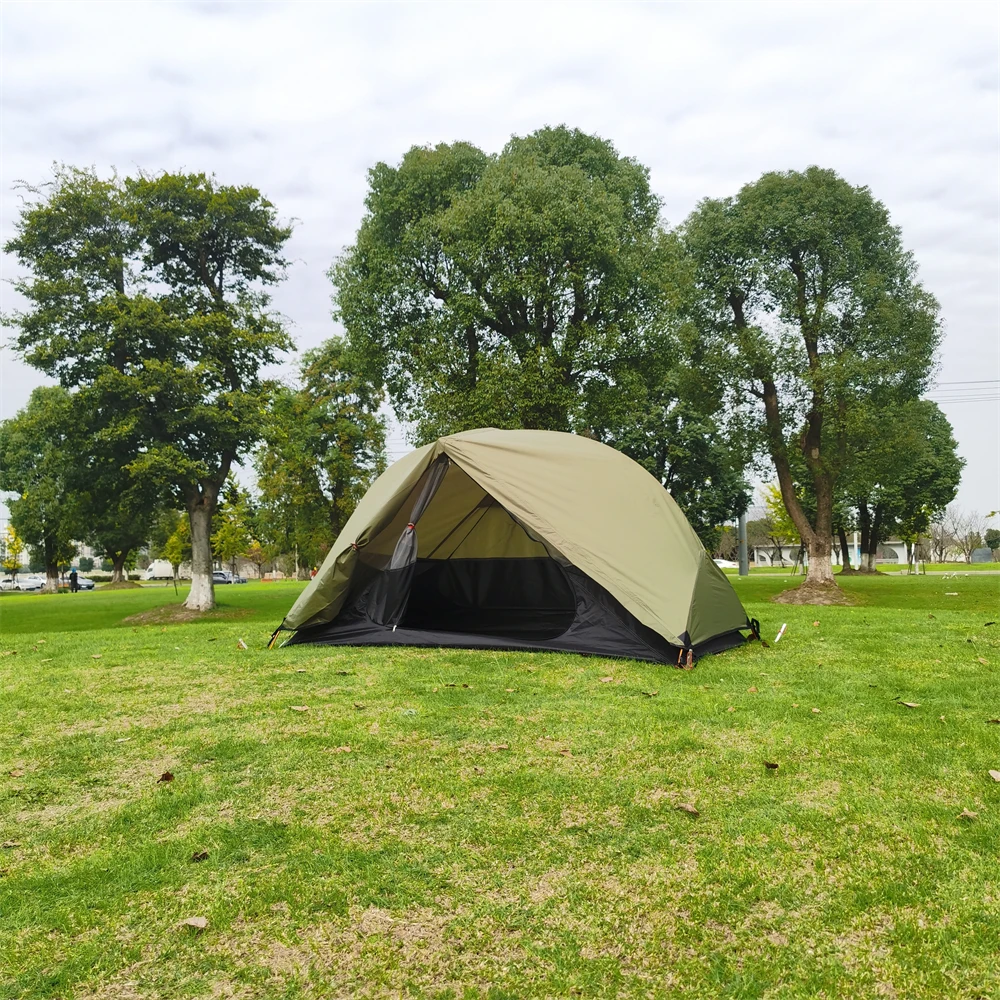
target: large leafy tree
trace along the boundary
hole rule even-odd
[[[15,497],[8,501],[12,525],[18,535],[32,546],[46,572],[45,590],[55,593],[58,588],[59,568],[75,555],[76,549],[72,542],[80,525],[78,504],[70,486],[74,449],[71,436],[73,425],[71,395],[60,387],[42,387],[34,390],[26,407],[14,417],[0,424],[0,489],[14,493]]]
[[[585,431],[602,415],[593,412],[624,377],[659,349],[673,289],[676,244],[659,225],[660,201],[650,190],[647,170],[601,138],[559,126],[512,139],[499,155],[491,156],[466,143],[411,149],[395,167],[380,162],[370,171],[366,213],[355,242],[331,269],[337,310],[364,373],[377,385],[386,385],[397,416],[414,427],[417,442],[482,425]]]
[[[301,563],[315,564],[320,561],[369,486],[385,467],[385,425],[378,412],[383,397],[356,370],[352,356],[340,338],[332,338],[318,348],[303,355],[300,368],[301,388],[284,390],[275,397],[256,460],[261,501],[257,521],[260,530],[273,551],[296,552]]]
[[[707,549],[714,552],[722,538],[723,525],[746,511],[750,500],[750,490],[744,474],[746,454],[738,435],[725,433],[717,417],[722,401],[722,385],[689,328],[684,336],[663,341],[662,348],[630,372],[621,372],[615,389],[595,394],[584,411],[595,436],[630,456],[657,478],[676,500]]]
[[[803,172],[768,173],[730,198],[704,200],[684,225],[684,239],[697,270],[704,328],[712,333],[716,358],[726,368],[735,401],[743,405],[744,419],[754,421],[773,461],[784,504],[809,552],[808,576],[793,600],[837,600],[838,592],[832,572],[831,547],[838,482],[850,464],[849,435],[858,410],[914,399],[926,385],[939,337],[936,301],[917,283],[915,266],[887,212],[866,187],[855,187],[829,170],[811,167]],[[815,514],[809,515],[796,491],[793,458],[801,458],[815,502]]]
[[[894,407],[862,412],[850,440],[852,462],[844,477],[843,488],[848,501],[855,507],[866,571],[873,573],[879,544],[894,531],[911,547],[944,512],[957,493],[964,461],[958,454],[950,423],[935,403],[920,399]]]
[[[211,523],[220,491],[234,462],[258,439],[272,386],[260,373],[290,343],[280,323],[268,310],[268,288],[281,278],[285,262],[280,253],[291,231],[278,223],[274,207],[254,188],[221,185],[202,173],[103,180],[90,171],[59,168],[51,185],[32,190],[8,247],[29,273],[15,285],[28,302],[28,309],[12,318],[24,359],[68,387],[80,386],[117,439],[134,443],[128,474],[157,483],[186,506],[190,522],[193,581],[186,604],[198,610],[213,607]]]

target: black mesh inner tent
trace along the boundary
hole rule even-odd
[[[407,608],[401,627],[441,632],[474,633],[520,639],[553,639],[566,632],[575,618],[576,602],[573,588],[563,568],[552,558],[476,559],[418,560]]]

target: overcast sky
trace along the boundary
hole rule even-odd
[[[326,269],[355,233],[362,214],[367,169],[379,159],[396,163],[411,145],[465,139],[494,152],[511,136],[560,122],[599,134],[648,166],[670,222],[680,222],[703,196],[727,196],[766,170],[829,166],[885,202],[919,263],[922,280],[941,302],[946,326],[937,390],[968,461],[958,503],[983,511],[1000,508],[1000,305],[999,6],[994,3],[450,3],[21,3],[5,0],[0,8],[2,109],[0,132],[0,237],[9,239],[18,207],[15,180],[43,181],[54,161],[108,169],[213,171],[222,182],[254,184],[295,224],[290,275],[275,297],[302,349],[333,334]],[[11,416],[41,379],[4,351],[0,416]],[[0,308],[9,310],[17,304],[5,283]],[[3,277],[12,276],[13,262],[4,257]],[[396,435],[392,452],[406,450]]]

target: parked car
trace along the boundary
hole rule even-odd
[[[216,584],[247,584],[246,578],[233,574],[227,570],[213,570],[213,582]]]
[[[94,590],[96,585],[94,581],[88,578],[80,577],[78,575],[78,588],[81,590]]]
[[[0,591],[13,591],[15,588],[15,582],[12,576],[4,576],[0,581]]]
[[[39,591],[45,586],[46,578],[36,574],[19,575],[14,589],[22,591]]]

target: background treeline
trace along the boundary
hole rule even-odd
[[[386,403],[419,445],[444,434],[481,426],[543,428],[589,435],[629,454],[667,487],[710,549],[721,545],[723,525],[748,508],[750,474],[776,477],[781,506],[809,554],[809,585],[830,587],[831,540],[860,526],[869,552],[892,531],[924,536],[955,495],[962,466],[946,418],[924,394],[941,334],[938,311],[884,206],[867,190],[819,168],[765,175],[727,199],[707,199],[678,227],[667,226],[646,169],[601,138],[560,126],[513,139],[496,155],[466,143],[412,148],[398,164],[372,167],[361,229],[330,269],[335,312],[346,333],[303,355],[292,386],[266,376],[291,345],[285,322],[271,308],[270,291],[285,273],[284,248],[292,232],[261,192],[195,174],[100,178],[92,171],[61,167],[43,187],[28,189],[15,236],[5,247],[21,263],[24,311],[6,317],[24,359],[59,384],[34,391],[28,406],[1,428],[0,457],[14,527],[41,555],[53,580],[72,540],[88,541],[121,571],[138,547],[193,567],[189,607],[212,606],[211,562],[245,555],[260,566],[288,555],[303,568],[320,562],[359,498],[386,464]],[[239,461],[256,469],[254,494],[228,480]]]

